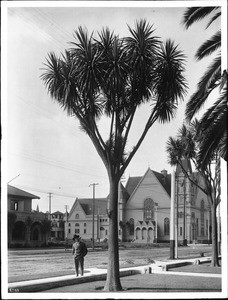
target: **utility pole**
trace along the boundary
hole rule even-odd
[[[48,193],[49,195],[49,212],[51,215],[51,201],[52,193]]]
[[[68,205],[64,205],[66,211],[66,215],[65,228],[65,238],[67,238],[68,234],[68,213],[67,208],[68,210]]]
[[[90,184],[89,186],[93,186],[93,197],[92,212],[92,248],[94,251],[94,223],[95,207],[95,186],[99,184],[97,183],[92,183],[94,184]]]

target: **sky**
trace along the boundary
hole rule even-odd
[[[13,1],[7,3],[7,9],[3,8],[5,44],[2,51],[7,53],[2,76],[5,83],[3,103],[5,121],[2,132],[6,132],[5,145],[7,162],[3,174],[5,182],[38,196],[41,198],[33,201],[33,210],[39,206],[39,210],[45,212],[49,210],[49,193],[51,193],[51,212],[58,210],[62,212],[71,208],[76,198],[93,197],[92,183],[97,183],[94,197],[106,197],[109,192],[109,185],[106,170],[91,141],[80,129],[78,120],[67,115],[58,104],[51,99],[40,77],[43,71],[45,60],[48,54],[52,51],[59,55],[70,46],[69,42],[74,41],[73,33],[80,26],[86,27],[89,33],[95,33],[104,27],[108,27],[120,36],[125,36],[129,34],[127,25],[134,27],[136,20],[145,19],[152,24],[156,35],[164,41],[169,38],[177,43],[186,56],[186,70],[185,74],[189,87],[188,92],[184,100],[178,107],[176,117],[168,124],[155,124],[148,133],[142,145],[131,162],[124,175],[123,183],[125,184],[129,176],[143,176],[148,167],[159,172],[164,169],[171,171],[166,152],[166,143],[169,136],[175,136],[184,119],[185,106],[191,95],[196,90],[197,83],[211,61],[213,56],[199,62],[195,60],[194,56],[201,43],[215,33],[221,26],[220,21],[215,22],[212,26],[205,30],[206,21],[198,22],[186,30],[181,23],[188,1],[165,2],[153,1],[143,2],[139,1],[133,2],[121,1],[116,4],[110,1],[101,3],[88,1],[78,2],[51,2],[51,7],[47,7],[47,2],[26,1],[24,5],[16,5]],[[134,145],[141,133],[150,109],[148,105],[138,111],[129,140],[129,147]],[[104,135],[107,131],[106,121],[100,121],[99,127]],[[212,1],[202,1],[196,3],[210,3]]]

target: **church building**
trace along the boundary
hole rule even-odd
[[[171,175],[165,170],[158,172],[148,168],[143,176],[129,177],[125,186],[121,183],[119,187],[118,213],[119,235],[120,241],[129,241],[137,243],[146,243],[169,242],[170,238],[170,214],[171,192]],[[176,171],[175,204],[175,221],[178,228],[178,240],[182,243],[201,242],[208,242],[210,239],[210,212],[206,195],[198,188],[185,176],[180,167],[177,167]],[[71,240],[74,234],[79,234],[84,240],[93,238],[99,242],[108,238],[109,234],[109,221],[107,213],[108,201],[108,196],[105,198],[87,199],[76,199],[70,211],[65,228],[66,229],[65,236]],[[185,170],[192,176],[199,181],[200,179],[197,173],[192,172],[190,162],[185,161]]]

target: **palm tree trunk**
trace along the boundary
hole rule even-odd
[[[217,240],[218,242],[217,233],[217,225],[216,210],[216,206],[215,201],[213,201],[212,208],[212,258],[211,265],[214,266],[219,266],[218,255],[218,245]]]
[[[115,178],[111,179],[110,177],[110,182],[109,217],[109,228],[108,251],[108,266],[106,282],[105,284],[104,291],[118,291],[122,290],[122,287],[120,282],[119,269],[119,258],[118,235],[118,223],[117,219],[118,197],[118,182]]]

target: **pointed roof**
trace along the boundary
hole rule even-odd
[[[58,211],[51,213],[51,215],[63,215],[63,213],[59,211]]]
[[[100,215],[105,215],[107,211],[107,205],[108,201],[107,198],[95,198],[94,208],[95,208],[94,213],[96,216],[99,212]],[[81,199],[76,199],[81,206],[84,211],[86,215],[92,215],[93,199],[94,198],[85,198]]]
[[[8,184],[7,189],[8,189],[7,194],[8,192],[8,195],[20,197],[31,199],[39,199],[41,198],[37,196],[33,194],[32,194],[20,189],[15,187]]]
[[[158,172],[154,171],[153,172],[154,174],[160,183],[166,191],[167,192],[170,197],[171,195],[171,174],[168,174],[165,176],[162,174]]]
[[[126,200],[127,201],[128,200],[130,196],[127,190],[123,185],[121,182],[120,189],[120,198]]]
[[[138,176],[136,177],[129,177],[128,181],[127,182],[126,187],[125,187],[129,195],[131,195],[139,183],[142,178],[142,176]]]
[[[129,195],[131,196],[134,191],[137,187],[142,179],[149,170],[153,172],[153,173],[159,182],[163,187],[170,197],[171,193],[171,174],[164,175],[164,174],[154,171],[149,168],[144,175],[144,176],[130,177],[129,178],[126,185],[126,189]]]

